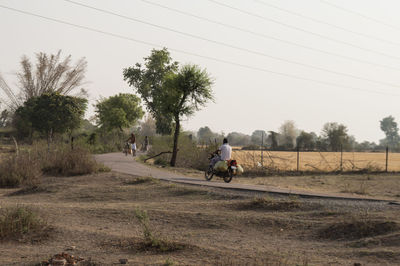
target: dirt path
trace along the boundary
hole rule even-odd
[[[96,155],[96,160],[103,163],[114,171],[122,173],[140,176],[150,176],[162,180],[178,183],[210,187],[227,189],[231,190],[248,191],[272,193],[273,194],[293,195],[306,198],[321,198],[332,199],[355,200],[382,201],[390,202],[396,204],[400,204],[400,203],[374,197],[370,197],[359,195],[348,195],[340,193],[323,193],[309,192],[265,186],[242,184],[235,183],[235,179],[233,179],[231,183],[224,183],[221,178],[218,182],[210,182],[203,179],[196,178],[183,175],[183,174],[153,167],[137,162],[130,156],[125,156],[121,153],[110,153],[106,154]]]

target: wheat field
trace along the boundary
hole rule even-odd
[[[343,171],[355,171],[365,169],[373,171],[381,171],[385,170],[386,158],[386,153],[351,152],[343,152]],[[335,171],[340,170],[340,152],[300,152],[299,157],[299,170],[304,171]],[[283,151],[263,151],[263,163],[264,167],[272,168],[278,170],[288,171],[297,169],[297,152]],[[261,151],[253,151],[233,150],[232,157],[237,160],[239,164],[246,168],[253,168],[261,166]],[[388,162],[388,171],[400,171],[400,153],[389,153]]]

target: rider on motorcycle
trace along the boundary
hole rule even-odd
[[[215,156],[211,159],[210,164],[211,165],[214,167],[214,166],[218,161],[222,161],[223,160],[227,161],[231,159],[232,149],[230,145],[228,144],[228,140],[229,139],[225,138],[223,140],[223,145],[219,146],[221,147],[214,153],[218,156]]]

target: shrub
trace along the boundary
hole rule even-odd
[[[87,150],[80,148],[76,148],[72,150],[68,148],[62,147],[58,149],[49,152],[47,156],[47,160],[43,164],[43,169],[44,173],[49,174],[67,176],[81,175],[88,174],[95,172],[99,169],[98,165],[91,154]]]
[[[18,239],[25,235],[29,234],[42,232],[47,226],[44,220],[39,217],[39,215],[29,208],[25,207],[17,206],[18,207],[8,208],[2,209],[0,213],[0,239]]]
[[[27,152],[21,152],[18,156],[15,154],[5,158],[0,165],[0,187],[17,187],[23,184],[29,186],[33,186],[39,183],[41,175],[42,175],[40,163]]]
[[[0,187],[17,187],[22,185],[35,186],[40,182],[40,178],[43,173],[47,174],[68,176],[90,174],[89,173],[110,171],[110,169],[101,164],[98,164],[88,150],[78,147],[72,150],[69,146],[62,144],[52,145],[50,152],[44,143],[37,143],[28,148],[30,150],[22,150],[19,155],[14,154],[4,159],[0,165]]]
[[[149,223],[149,218],[147,212],[136,208],[135,212],[135,216],[138,220],[143,230],[144,241],[142,247],[139,248],[146,250],[149,249],[154,249],[158,251],[164,252],[168,252],[183,249],[184,245],[166,240],[156,236],[151,229]]]

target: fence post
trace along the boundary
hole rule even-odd
[[[263,168],[264,167],[263,164],[263,148],[264,144],[263,146],[264,140],[264,135],[262,130],[262,135],[261,150],[261,167]]]
[[[299,172],[299,146],[297,146],[297,172]]]
[[[389,149],[387,145],[386,150],[386,159],[385,168],[385,172],[388,172],[388,153]]]
[[[340,170],[342,173],[343,169],[343,147],[341,143],[340,150],[341,154],[340,159]]]

